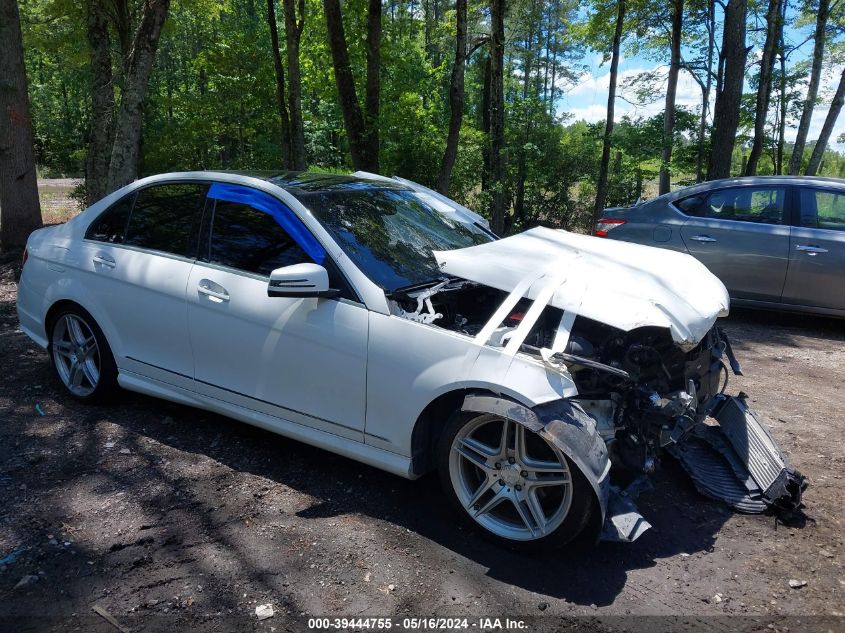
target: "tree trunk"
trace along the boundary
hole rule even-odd
[[[746,168],[745,175],[750,176],[756,174],[759,159],[763,152],[766,120],[770,103],[772,84],[772,75],[774,63],[776,45],[779,38],[780,4],[781,0],[769,0],[769,4],[766,19],[767,29],[760,69],[758,89],[756,97],[754,137]]]
[[[129,6],[129,0],[113,0],[107,4],[104,4],[105,11],[111,18],[118,36],[121,63],[117,68],[117,73],[115,79],[120,90],[123,90],[126,72],[132,49],[132,23],[131,25],[132,12]]]
[[[702,182],[705,176],[704,171],[705,137],[706,133],[713,74],[712,71],[715,46],[715,0],[708,0],[708,15],[707,19],[708,41],[706,69],[706,79],[702,88],[702,110],[699,124],[698,139],[698,147],[696,163],[696,182]]]
[[[481,104],[481,118],[480,125],[482,133],[489,139],[491,128],[490,110],[491,98],[491,60],[489,54],[484,61],[482,69],[483,74]],[[483,167],[481,181],[481,187],[482,191],[488,191],[490,186],[490,144],[487,142],[482,145],[482,161]]]
[[[440,193],[448,196],[452,170],[456,160],[463,115],[464,85],[466,54],[467,26],[467,0],[456,0],[456,44],[454,64],[452,71],[449,94],[450,116],[445,150],[442,158],[437,187]]]
[[[674,139],[675,105],[678,79],[681,61],[681,41],[683,21],[684,0],[674,0],[672,12],[671,49],[671,57],[664,113],[663,142],[661,156],[661,167],[659,175],[659,194],[670,192],[670,166]]]
[[[490,176],[491,204],[491,228],[494,233],[501,235],[504,231],[505,199],[504,189],[505,183],[506,161],[504,154],[504,24],[505,0],[491,0],[491,57],[490,124]]]
[[[555,100],[556,90],[557,54],[557,36],[559,27],[557,13],[556,13],[553,20],[553,32],[551,50],[552,54],[551,59],[551,72],[550,87],[549,110],[550,115],[554,118],[556,113]],[[558,7],[558,1],[554,0],[553,5],[556,10]]]
[[[779,97],[779,107],[780,109],[778,127],[778,133],[775,164],[775,174],[780,176],[783,172],[783,159],[785,140],[785,134],[788,104],[786,94],[787,85],[786,70],[786,54],[784,36],[784,27],[786,15],[787,4],[787,0],[783,0],[781,4],[781,14],[779,23],[778,44],[778,53],[780,70]]]
[[[533,33],[529,32],[525,44],[525,56],[523,62],[523,79],[522,96],[524,109],[522,114],[524,121],[522,128],[522,137],[517,148],[517,167],[514,202],[514,216],[519,219],[521,226],[525,228],[527,221],[525,210],[525,184],[527,177],[527,165],[525,149],[530,134],[532,117],[533,113],[528,101],[530,81],[532,69]]]
[[[367,72],[365,90],[365,123],[367,148],[371,171],[379,173],[379,161],[380,97],[381,43],[382,21],[382,0],[369,0],[366,47],[366,62]]]
[[[306,170],[307,166],[301,100],[300,41],[304,26],[305,12],[305,0],[299,0],[298,5],[299,20],[297,20],[297,9],[293,0],[284,0],[286,47],[288,66],[288,109],[289,113],[292,168],[298,171]]]
[[[284,169],[290,169],[294,168],[292,155],[291,128],[290,118],[286,103],[285,76],[279,46],[278,29],[275,8],[275,0],[267,0],[267,17],[271,40],[271,53],[273,58],[276,84],[277,107],[280,120],[282,163]]]
[[[87,36],[91,55],[90,76],[91,99],[90,140],[85,172],[86,201],[89,205],[104,197],[108,192],[109,163],[111,158],[114,109],[115,104],[111,54],[111,43],[106,10],[101,0],[87,0]]]
[[[33,152],[33,132],[30,114],[27,81],[24,61],[19,11],[16,0],[0,0],[0,247],[7,252],[24,247],[29,234],[42,226],[42,222]]]
[[[826,27],[829,11],[829,0],[819,0],[814,40],[814,45],[812,63],[807,95],[805,99],[793,149],[789,164],[789,175],[798,175],[801,168],[805,146],[819,87],[825,43]]]
[[[806,176],[815,176],[819,170],[820,164],[834,127],[845,102],[845,68],[840,78],[837,90],[835,94],[829,110],[805,172]]]
[[[721,90],[717,92],[714,111],[714,127],[712,135],[712,144],[707,176],[708,180],[729,177],[731,169],[731,161],[739,121],[742,92],[745,74],[745,66],[747,55],[746,42],[746,26],[747,0],[729,0],[725,10],[722,56],[724,61],[724,67]]]
[[[542,47],[544,50],[543,69],[544,67],[543,76],[542,101],[547,107],[548,101],[548,85],[550,65],[549,62],[549,52],[551,44],[551,36],[552,30],[551,21],[552,17],[551,14],[553,7],[552,3],[548,3],[547,10],[544,16],[546,24],[545,39]],[[540,26],[540,33],[542,33],[542,20]]]
[[[364,118],[358,100],[348,52],[339,0],[323,0],[329,44],[333,60],[334,72],[341,110],[344,120],[353,166],[355,170],[378,171],[377,161],[373,166],[369,152],[369,145],[367,141]]]
[[[147,0],[144,4],[141,18],[134,40],[132,49],[127,66],[125,84],[117,119],[109,171],[109,191],[113,191],[127,184],[137,178],[138,172],[143,106],[161,31],[169,9],[170,0]]]
[[[606,121],[597,186],[597,191],[590,230],[593,230],[605,206],[608,189],[608,173],[610,160],[611,140],[614,124],[614,113],[620,50],[626,7],[625,0],[617,0],[617,14],[612,44],[612,52],[609,81]]]

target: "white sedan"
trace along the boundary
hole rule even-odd
[[[17,298],[21,329],[46,350],[59,380],[73,397],[86,403],[116,394],[117,386],[226,415],[412,479],[436,468],[448,496],[462,516],[499,542],[528,549],[562,545],[586,529],[607,539],[634,540],[649,526],[610,478],[611,467],[649,473],[666,453],[679,460],[702,492],[748,512],[799,507],[804,484],[743,400],[722,394],[723,351],[739,369],[715,320],[729,308],[725,286],[689,255],[540,228],[499,241],[472,212],[412,182],[361,175],[190,172],[147,177],[113,193],[67,223],[35,231],[29,239]]]

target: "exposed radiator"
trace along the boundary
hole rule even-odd
[[[788,466],[782,453],[769,432],[748,407],[742,397],[719,396],[720,400],[713,410],[712,416],[720,424],[711,426],[700,424],[688,438],[669,449],[690,475],[699,491],[708,496],[724,502],[738,510],[750,513],[760,513],[771,507],[788,512],[800,508],[802,492],[806,487],[805,477]]]

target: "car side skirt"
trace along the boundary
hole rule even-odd
[[[732,298],[731,303],[732,307],[739,307],[755,309],[793,312],[798,313],[808,313],[834,317],[845,318],[845,310],[812,306],[774,302],[768,302],[748,299]]]
[[[351,441],[347,438],[310,427],[300,423],[268,414],[142,376],[133,372],[121,370],[118,377],[119,385],[128,390],[198,408],[214,412],[263,429],[346,457],[408,479],[418,478],[412,471],[410,458],[357,441]]]

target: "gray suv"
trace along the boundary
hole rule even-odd
[[[630,208],[606,209],[596,227],[597,236],[687,252],[705,264],[727,287],[734,305],[802,311],[845,317],[845,180],[831,178],[766,176],[717,180],[684,188]]]

